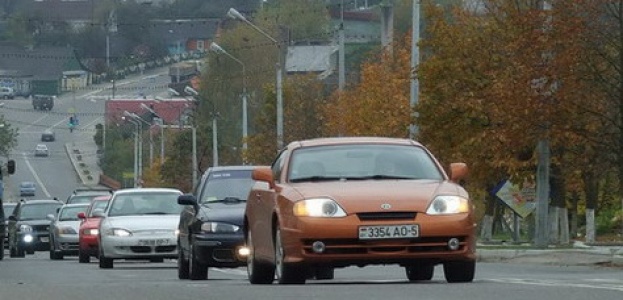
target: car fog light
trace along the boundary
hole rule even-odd
[[[457,250],[459,248],[460,244],[459,240],[456,238],[451,238],[448,242],[448,248],[451,250]]]
[[[237,249],[237,252],[238,256],[243,257],[247,257],[250,253],[250,249],[248,247],[242,246]]]
[[[322,253],[325,251],[326,247],[324,243],[320,241],[315,241],[312,245],[312,250],[316,253]]]
[[[23,241],[26,243],[31,243],[33,240],[33,236],[31,235],[26,235],[23,237]]]

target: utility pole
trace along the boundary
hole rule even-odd
[[[341,3],[340,19],[339,36],[339,83],[338,87],[340,92],[342,92],[344,88],[345,84],[345,43],[344,20],[344,0],[342,0]]]
[[[412,17],[412,36],[411,47],[412,51],[411,56],[411,71],[412,71],[410,83],[410,107],[412,114],[412,119],[409,128],[409,134],[411,139],[418,139],[418,128],[414,121],[417,116],[417,112],[415,110],[419,100],[419,82],[415,71],[419,64],[419,48],[418,44],[420,39],[420,0],[413,0]]]

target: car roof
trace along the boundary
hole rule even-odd
[[[72,195],[76,195],[80,194],[91,195],[97,194],[98,195],[112,194],[113,190],[108,188],[87,187],[83,188],[76,188],[72,193]]]
[[[367,144],[376,143],[383,144],[406,145],[416,145],[421,146],[421,144],[415,141],[409,139],[403,138],[381,137],[331,137],[327,138],[319,138],[296,141],[289,144],[288,148],[293,147],[297,148],[301,147],[318,146],[331,145],[354,144]]]
[[[223,171],[242,170],[252,170],[256,168],[256,166],[248,165],[236,165],[234,166],[221,166],[211,167],[206,170],[206,174],[208,172],[219,171]]]
[[[63,208],[82,207],[87,207],[91,204],[89,203],[74,203],[70,204],[65,204],[64,203]]]
[[[24,182],[20,182],[20,186],[29,185],[27,186],[34,185],[35,185],[35,183],[31,181],[22,181]]]
[[[126,188],[124,189],[117,190],[113,193],[116,195],[125,194],[139,193],[160,192],[171,192],[182,193],[180,190],[171,188]]]
[[[21,204],[24,205],[24,204],[27,205],[46,204],[56,204],[63,205],[63,203],[62,202],[58,200],[46,199],[42,199],[38,200],[23,200]]]

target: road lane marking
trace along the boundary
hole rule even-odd
[[[28,158],[27,153],[23,152],[22,155],[23,153],[24,160],[29,170],[30,170],[34,177],[36,182],[38,183],[41,188],[41,189],[48,198],[52,196],[50,194],[43,183],[39,177],[36,173],[30,162]]]
[[[615,285],[607,284],[599,285],[579,283],[571,283],[564,281],[545,281],[541,280],[537,281],[526,279],[508,278],[503,279],[487,279],[483,280],[492,282],[517,284],[528,285],[544,286],[563,287],[582,288],[601,289],[608,290],[623,291],[623,285]]]

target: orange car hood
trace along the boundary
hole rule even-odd
[[[388,204],[392,207],[385,211],[409,211],[424,212],[436,195],[460,195],[468,197],[462,188],[455,184],[447,181],[427,180],[371,180],[369,181],[352,181],[312,182],[298,183],[291,185],[301,196],[300,200],[318,197],[328,197],[335,200],[349,214],[363,212],[381,211],[381,205]]]

